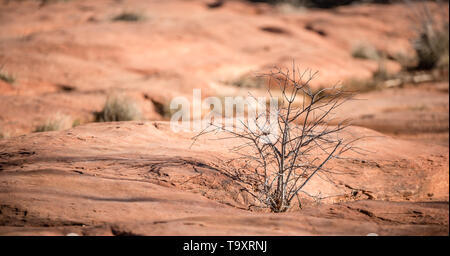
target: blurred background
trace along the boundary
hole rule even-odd
[[[338,84],[346,89],[358,92],[360,100],[351,102],[341,108],[341,116],[354,119],[354,124],[406,139],[448,146],[449,128],[448,72],[449,54],[448,1],[338,0],[274,0],[270,1],[214,0],[2,0],[0,6],[0,139],[36,132],[68,129],[88,122],[143,120],[169,120],[172,112],[169,108],[170,99],[177,96],[192,97],[193,88],[202,88],[202,97],[215,96],[221,97],[237,95],[246,96],[249,91],[256,95],[265,93],[267,83],[256,75],[270,71],[273,66],[291,68],[293,60],[299,69],[319,71],[319,75],[312,83],[313,88],[318,89]]]

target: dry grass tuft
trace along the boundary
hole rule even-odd
[[[379,60],[380,58],[380,54],[376,48],[369,44],[359,44],[355,46],[354,46],[352,50],[352,56],[355,58],[365,59],[374,60]]]
[[[122,95],[114,94],[107,97],[106,103],[101,111],[97,113],[95,118],[97,122],[109,122],[122,121],[126,121],[141,120],[141,111],[133,100]]]
[[[16,79],[15,78],[13,75],[7,72],[3,69],[3,66],[0,66],[0,80],[1,80],[7,83],[12,84],[14,83]]]
[[[145,16],[141,14],[134,12],[122,12],[122,13],[116,16],[111,20],[116,21],[134,22],[138,22],[144,20],[145,20]]]
[[[0,126],[0,139],[7,138],[9,137],[7,133],[5,132],[4,131]]]
[[[47,121],[42,124],[38,125],[34,131],[35,132],[39,132],[56,131],[66,129],[71,127],[71,120],[70,116],[58,113],[53,117],[47,120]]]
[[[392,78],[390,74],[386,71],[384,60],[380,60],[378,63],[378,69],[373,73],[372,78],[363,80],[364,79],[349,79],[343,83],[343,90],[358,93],[368,92],[380,89],[384,82]]]
[[[237,87],[244,88],[260,88],[264,87],[265,82],[263,77],[253,76],[247,74],[241,76],[235,80],[231,82],[232,85]]]

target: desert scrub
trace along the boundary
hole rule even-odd
[[[6,138],[9,137],[7,133],[6,134],[0,126],[0,139]]]
[[[53,117],[48,119],[43,123],[39,125],[35,128],[34,132],[39,132],[56,131],[65,129],[71,127],[71,119],[69,116],[62,114],[58,113]]]
[[[398,52],[394,54],[389,56],[389,59],[395,61],[400,64],[401,67],[403,71],[408,71],[414,68],[417,63],[416,58],[413,56],[411,56],[403,52]]]
[[[122,12],[122,13],[116,16],[111,20],[115,21],[119,21],[132,22],[136,22],[141,21],[145,19],[145,16],[141,14],[134,12]]]
[[[105,104],[102,110],[96,113],[95,120],[98,122],[107,122],[122,121],[126,121],[141,120],[141,112],[136,103],[132,100],[122,95],[116,94],[112,94],[107,97]]]
[[[150,100],[152,103],[154,107],[154,110],[162,117],[166,119],[169,119],[172,115],[174,113],[178,111],[180,109],[171,109],[169,104],[168,103],[164,103],[160,101],[150,98]]]
[[[246,74],[244,75],[243,75],[233,81],[227,83],[234,85],[232,86],[234,86],[242,88],[262,88],[264,83],[264,79],[261,77],[256,77]]]
[[[212,122],[193,138],[193,144],[202,135],[222,133],[225,139],[237,139],[231,151],[236,153],[236,158],[222,163],[229,168],[226,174],[240,187],[240,191],[254,199],[251,207],[264,208],[277,213],[286,211],[296,205],[301,208],[300,194],[305,194],[318,199],[322,199],[320,192],[317,196],[307,193],[304,188],[314,176],[337,171],[326,168],[327,163],[331,160],[350,150],[354,150],[351,144],[359,138],[348,140],[339,135],[350,125],[345,121],[331,125],[335,110],[353,96],[335,87],[330,87],[314,92],[309,83],[318,73],[297,70],[293,64],[294,69],[285,71],[280,68],[265,75],[270,80],[267,95],[270,101],[280,101],[273,98],[270,92],[271,88],[276,88],[280,91],[282,96],[280,104],[275,104],[253,116],[249,116],[247,121],[240,119],[242,126]],[[303,104],[295,105],[296,98],[303,99]],[[257,105],[259,110],[264,105]],[[237,161],[235,166],[232,161]]]
[[[418,57],[418,68],[425,69],[448,67],[449,51],[449,29],[447,23],[442,29],[438,30],[434,30],[431,28],[426,29],[414,43],[414,47]]]
[[[421,70],[429,70],[438,68],[443,69],[448,69],[449,49],[449,30],[448,15],[444,12],[432,11],[426,3],[424,1],[417,7],[410,5],[410,8],[416,21],[417,19],[419,22],[416,28],[416,37],[411,41],[417,57],[417,64],[415,68]],[[449,9],[442,4],[438,7],[443,10]]]
[[[6,72],[3,68],[3,66],[1,66],[0,69],[0,80],[1,80],[7,83],[12,84],[15,82],[15,78],[10,73]]]
[[[294,6],[321,8],[330,8],[342,5],[346,5],[351,3],[353,2],[357,2],[357,0],[249,0],[252,2],[266,2],[270,4],[276,4],[274,5],[283,4],[288,4]]]
[[[348,80],[343,83],[343,88],[348,91],[362,93],[377,90],[379,87],[379,83],[372,79],[357,79],[353,78]]]
[[[378,60],[380,59],[380,55],[376,48],[369,44],[358,44],[352,48],[352,55],[354,58],[367,59],[374,60]]]
[[[74,121],[73,119],[72,126],[73,128],[78,126],[82,124],[81,120],[79,119],[75,119]]]
[[[448,67],[449,51],[449,27],[448,23],[439,28],[437,28],[429,24],[425,25],[422,30],[418,37],[413,41],[413,46],[418,58],[418,69],[424,69],[443,68]]]
[[[42,7],[49,4],[63,2],[68,2],[72,0],[41,0],[40,3],[40,7]]]
[[[360,93],[372,91],[379,89],[386,81],[392,78],[386,69],[384,59],[378,60],[378,67],[372,75],[372,77],[368,79],[349,79],[343,83],[343,90],[352,92],[356,93]]]

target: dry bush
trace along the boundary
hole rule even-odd
[[[416,69],[427,70],[438,68],[448,69],[449,51],[449,29],[448,16],[444,13],[432,12],[423,0],[422,3],[415,6],[409,4],[410,10],[414,13],[414,18],[419,25],[416,29],[417,36],[412,41],[412,45],[416,53],[417,61]],[[439,6],[444,10],[445,10],[444,6]],[[410,3],[410,0],[405,2]]]
[[[348,126],[348,122],[335,120],[337,124],[332,126],[328,124],[333,116],[333,111],[353,96],[336,87],[313,91],[310,87],[310,82],[316,74],[301,72],[294,68],[290,71],[284,72],[279,69],[266,75],[269,80],[268,96],[273,99],[271,92],[273,86],[282,93],[281,103],[274,109],[270,109],[266,112],[260,113],[253,118],[249,117],[248,123],[242,122],[240,127],[211,123],[207,128],[194,137],[194,143],[200,137],[209,133],[224,133],[230,139],[239,139],[240,143],[232,150],[241,156],[233,160],[241,160],[244,164],[231,170],[227,174],[242,186],[242,191],[246,192],[254,198],[258,207],[268,208],[273,212],[284,212],[290,208],[293,200],[297,199],[300,206],[299,193],[306,192],[302,190],[314,176],[320,173],[325,174],[330,171],[326,169],[326,164],[332,159],[339,157],[344,152],[355,149],[352,145],[352,141],[346,141],[339,135]],[[298,98],[302,99],[302,104],[298,105]],[[265,118],[272,115],[272,120]]]
[[[447,68],[448,68],[449,54],[449,32],[448,23],[441,28],[433,28],[432,26],[428,26],[423,29],[418,38],[416,38],[413,44],[415,50],[418,58],[418,63],[417,68],[420,69]]]
[[[138,107],[136,103],[131,99],[119,94],[113,94],[108,96],[102,111],[95,114],[96,115],[95,120],[98,122],[109,122],[122,121],[126,121],[141,120],[141,111]]]
[[[38,125],[35,129],[34,132],[39,132],[56,131],[66,129],[71,127],[71,119],[69,116],[59,113],[54,116],[55,117],[50,118],[42,124]]]

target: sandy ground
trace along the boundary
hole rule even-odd
[[[229,151],[234,141],[221,141],[220,147],[210,138],[202,139],[190,149],[192,133],[173,133],[154,103],[166,104],[175,96],[191,97],[193,88],[201,88],[204,96],[244,95],[249,90],[228,84],[243,75],[266,71],[274,65],[291,66],[293,58],[299,67],[321,71],[313,86],[317,88],[350,79],[369,79],[378,66],[377,61],[352,58],[351,51],[356,44],[368,43],[391,55],[411,52],[409,40],[413,35],[411,12],[402,4],[345,6],[330,10],[278,10],[263,4],[251,4],[241,1],[228,1],[220,8],[209,9],[206,1],[105,1],[56,1],[40,7],[38,1],[2,1],[0,5],[0,65],[17,80],[12,85],[0,80],[0,191],[0,235],[64,235],[72,232],[85,235],[363,235],[370,233],[385,235],[449,235],[449,199],[449,81],[410,85],[362,93],[342,107],[337,114],[341,117],[354,119],[346,137],[369,137],[358,143],[369,152],[362,160],[335,160],[329,166],[343,174],[333,176],[334,185],[318,177],[305,189],[311,193],[320,193],[330,199],[317,203],[306,198],[302,209],[294,208],[280,215],[249,209],[250,201],[225,174],[228,167],[223,162],[236,157]],[[146,122],[90,123],[103,105],[108,94],[117,90],[136,100],[143,112]],[[31,133],[37,126],[58,113],[80,121],[83,125],[63,131]],[[137,12],[145,18],[138,22],[119,22],[111,19],[124,11]],[[386,65],[390,72],[397,72],[401,65],[389,60]],[[437,6],[431,5],[432,10],[439,11]]]

